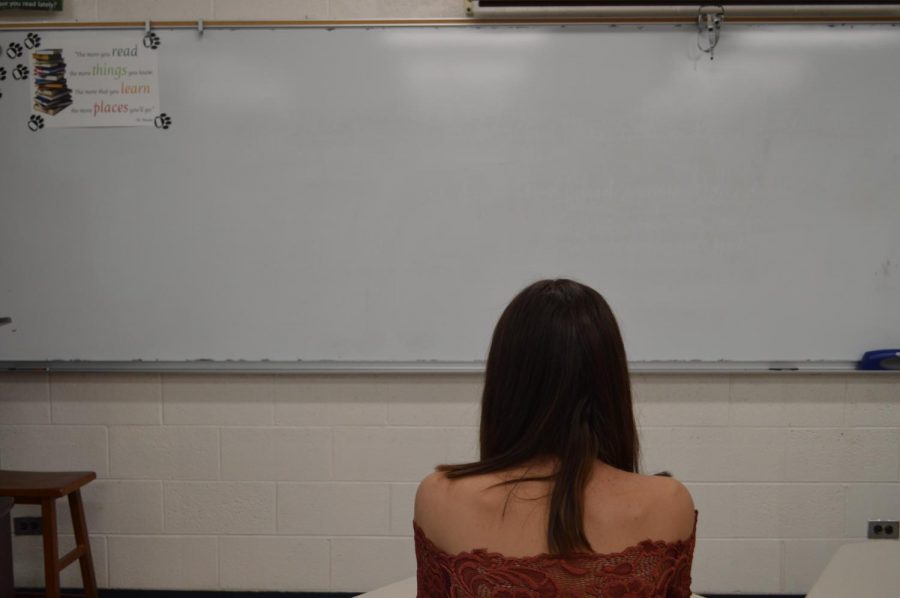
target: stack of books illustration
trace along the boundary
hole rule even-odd
[[[33,105],[35,110],[50,115],[54,115],[60,112],[72,104],[72,94],[67,85],[66,74],[66,68],[61,49],[48,49],[32,53],[34,64],[34,78],[35,92]]]

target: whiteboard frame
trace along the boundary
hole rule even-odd
[[[319,375],[483,375],[485,367],[484,361],[313,361],[299,362],[277,361],[216,361],[210,360],[174,361],[0,361],[0,372],[91,373],[152,373]],[[760,374],[797,375],[816,374],[846,374],[870,376],[900,376],[900,371],[857,370],[855,361],[805,361],[797,362],[775,361],[638,361],[628,363],[631,374],[688,374],[699,375]]]
[[[524,28],[632,25],[638,27],[648,24],[696,25],[696,14],[662,17],[634,12],[634,16],[624,15],[581,17],[460,18],[323,20],[268,20],[248,21],[202,20],[63,22],[0,22],[0,32],[27,31],[177,30],[195,29],[201,37],[204,30],[275,29],[306,29],[473,28]],[[0,361],[0,372],[87,373],[273,374],[278,375],[484,375],[484,361],[249,361],[192,360],[188,361],[72,361]],[[632,374],[696,374],[710,375],[755,374],[782,375],[831,374],[900,377],[898,370],[858,370],[856,361],[648,361],[628,362]],[[759,24],[775,25],[872,24],[900,25],[900,0],[898,4],[883,8],[881,15],[868,12],[812,15],[804,13],[791,15],[731,15],[729,22],[742,25]]]

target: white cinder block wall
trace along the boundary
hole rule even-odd
[[[480,376],[373,376],[361,377],[0,374],[0,467],[20,469],[93,469],[100,477],[84,491],[99,583],[104,587],[321,591],[362,591],[414,573],[410,522],[415,483],[437,463],[475,458]],[[638,375],[635,380],[646,471],[670,470],[689,484],[701,514],[694,589],[704,592],[805,593],[840,543],[861,539],[868,517],[900,517],[900,378],[893,376],[785,374],[752,376]],[[66,0],[63,13],[2,12],[0,22],[45,20],[296,19],[464,17],[463,0]],[[39,540],[19,537],[15,541],[17,583],[41,586]],[[72,545],[67,510],[62,506],[63,550]],[[78,586],[77,572],[70,567],[63,583]]]
[[[437,464],[475,458],[480,375],[356,376],[0,374],[0,467],[11,469],[92,469],[100,477],[84,491],[100,585],[105,587],[141,588],[356,591],[370,589],[413,574],[412,505],[416,482]],[[840,543],[862,539],[869,517],[900,518],[900,377],[893,375],[810,375],[783,373],[751,375],[635,375],[635,390],[646,472],[667,469],[689,484],[700,512],[694,590],[710,593],[805,593]],[[17,583],[41,586],[39,538],[15,538]],[[67,508],[59,503],[64,532],[69,533]],[[74,568],[66,577],[67,585],[79,584]],[[16,515],[35,511],[31,507],[17,507]]]

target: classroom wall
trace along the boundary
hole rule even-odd
[[[475,458],[480,375],[355,376],[16,374],[0,374],[0,467],[15,469],[92,469],[100,478],[84,490],[100,586],[142,588],[357,591],[373,588],[415,573],[410,521],[416,483],[437,464]],[[694,589],[710,593],[805,593],[840,544],[863,538],[868,517],[900,517],[900,378],[892,376],[781,374],[745,375],[635,375],[635,386],[645,471],[669,470],[688,484],[700,512]],[[16,582],[21,586],[41,586],[39,538],[16,537]],[[65,576],[67,586],[79,583],[74,569]],[[34,512],[33,507],[17,507],[16,515]]]
[[[122,588],[235,589],[355,591],[369,589],[414,573],[410,520],[416,482],[437,463],[475,458],[480,376],[290,376],[31,374],[0,374],[0,467],[28,469],[93,469],[100,478],[84,490],[100,586]],[[635,381],[646,472],[667,469],[688,483],[700,512],[694,588],[701,592],[805,593],[840,543],[861,539],[868,517],[900,517],[900,378],[857,375],[784,375],[637,375]],[[0,22],[49,20],[238,19],[315,19],[463,17],[463,0],[66,0],[63,13],[1,12]],[[17,536],[15,546],[17,584],[41,586],[39,539]],[[68,570],[64,585],[78,585],[77,572]],[[62,508],[63,529],[69,534],[66,509]],[[71,535],[64,535],[63,550],[71,546]],[[16,516],[35,510],[18,506]]]

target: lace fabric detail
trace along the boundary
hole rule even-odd
[[[696,511],[694,531],[688,539],[671,542],[646,540],[614,553],[579,553],[565,556],[545,554],[523,557],[509,557],[482,549],[450,555],[435,546],[414,522],[418,593],[418,598],[550,598],[554,597],[577,598],[690,598],[691,567],[696,535]]]

